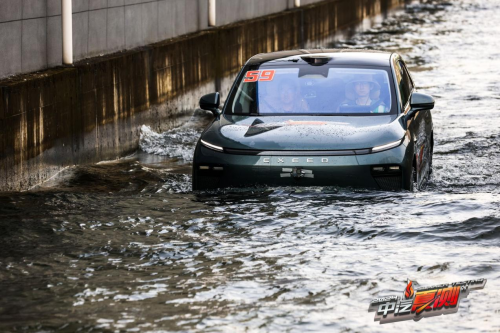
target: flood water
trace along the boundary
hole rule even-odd
[[[191,193],[190,164],[193,147],[207,119],[197,114],[186,126],[160,135],[143,127],[142,151],[122,161],[69,169],[43,186],[30,192],[0,195],[0,331],[57,332],[168,332],[300,332],[311,331],[334,332],[458,332],[500,332],[500,80],[500,3],[496,0],[457,0],[413,5],[390,13],[384,23],[336,43],[336,47],[371,48],[400,51],[408,63],[420,91],[436,96],[436,106],[432,113],[435,127],[434,175],[427,187],[419,192],[390,192],[327,188],[270,188]],[[371,298],[403,293],[407,278],[429,285],[479,278],[488,279],[485,289],[471,292],[456,314],[382,325],[373,321],[374,314],[367,311]]]

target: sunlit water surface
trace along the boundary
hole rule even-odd
[[[414,194],[328,188],[277,188],[201,193],[190,192],[190,162],[194,145],[207,119],[198,114],[184,127],[160,135],[143,126],[142,152],[122,161],[72,169],[37,190],[26,193],[0,195],[0,331],[49,332],[53,331],[232,332],[260,331],[389,332],[427,331],[442,332],[468,331],[500,332],[500,199],[499,195],[500,53],[500,2],[493,0],[462,0],[415,5],[390,14],[384,24],[337,43],[337,47],[372,48],[400,51],[409,64],[420,91],[434,95],[437,101],[433,115],[435,131],[434,177],[426,189]],[[489,279],[484,290],[471,292],[456,314],[380,326],[367,311],[371,298],[402,293],[407,278],[429,285],[483,277]]]

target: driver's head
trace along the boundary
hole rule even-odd
[[[371,83],[366,81],[362,81],[358,82],[355,82],[354,85],[354,90],[357,96],[364,97],[369,95],[371,90],[373,89],[373,87]]]
[[[289,103],[293,101],[294,101],[298,92],[298,89],[294,82],[290,80],[283,80],[283,81],[280,86],[280,90],[279,92],[280,96],[280,100],[284,103]]]

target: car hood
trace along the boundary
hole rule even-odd
[[[223,115],[212,123],[202,135],[202,139],[212,144],[233,149],[266,150],[337,150],[370,148],[399,140],[404,136],[405,131],[395,115],[355,116],[263,116],[259,117],[251,116],[231,116]]]

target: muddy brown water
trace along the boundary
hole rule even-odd
[[[467,331],[500,332],[500,149],[500,25],[494,23],[500,15],[500,2],[493,0],[456,0],[413,4],[390,14],[383,23],[338,42],[333,46],[395,50],[405,55],[420,91],[434,95],[437,101],[433,115],[435,126],[434,176],[425,189],[414,194],[332,188],[286,188],[240,189],[196,193],[190,191],[190,160],[195,142],[208,118],[198,114],[184,127],[160,134],[143,127],[142,150],[125,160],[69,169],[41,187],[25,193],[0,193],[0,331],[5,332],[122,332],[219,332],[297,332],[312,331],[335,332]],[[489,279],[484,290],[472,292],[461,304],[457,314],[383,325],[374,322],[367,304],[375,297],[402,293],[407,277],[425,286],[477,278]]]

